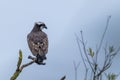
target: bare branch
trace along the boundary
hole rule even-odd
[[[78,46],[80,53],[83,63],[86,69],[87,69],[87,67],[84,59],[82,53],[81,48],[79,43],[79,39],[75,33],[76,39]],[[81,39],[80,42],[82,42]]]
[[[99,46],[96,52],[96,54],[98,54],[102,46],[102,45],[104,38],[104,37],[109,26],[109,22],[111,18],[111,16],[108,16],[107,23],[106,24],[105,31],[103,33]]]
[[[88,69],[84,59],[80,45],[79,41],[82,42],[75,33],[76,39],[80,53],[83,63],[85,67],[85,75],[84,80],[87,80]]]
[[[86,50],[86,46],[84,40],[82,30],[81,32],[81,36],[82,40],[83,50],[87,59],[88,62],[93,72],[94,72],[93,66],[92,65],[88,57]]]
[[[34,63],[36,61],[32,60],[34,61],[31,61],[28,63],[22,65],[19,69],[20,71],[24,70],[22,69]]]
[[[76,61],[73,61],[75,73],[75,80],[77,80],[77,71],[80,65],[80,61],[77,65],[75,62]]]

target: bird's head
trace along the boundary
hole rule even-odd
[[[36,22],[35,25],[41,29],[39,30],[45,29],[43,28],[47,29],[46,25],[42,22]]]
[[[46,25],[42,22],[35,22],[35,24],[32,30],[32,32],[43,31],[41,30],[45,28],[46,29],[47,29]]]

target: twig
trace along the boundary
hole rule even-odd
[[[22,52],[23,51],[19,50],[19,59],[17,65],[17,69],[16,70],[10,79],[10,80],[14,80],[18,77],[21,72],[21,70],[19,70],[19,68],[22,62]]]
[[[104,38],[104,37],[109,26],[109,22],[111,18],[111,16],[108,16],[108,17],[105,29],[102,36],[99,46],[96,52],[96,54],[98,54],[101,48]]]
[[[66,76],[64,76],[59,80],[65,80]]]
[[[94,72],[94,70],[89,58],[88,57],[86,50],[86,46],[84,40],[82,30],[81,32],[81,36],[82,40],[83,50],[87,59],[88,63],[90,66],[93,72]]]
[[[79,39],[77,35],[75,33],[76,39],[78,46],[80,53],[83,63],[86,69],[87,69],[87,65],[86,64],[83,56],[82,53],[81,47],[79,43]]]
[[[80,61],[77,65],[75,62],[76,61],[73,61],[75,73],[75,80],[77,80],[77,72],[80,65]]]
[[[19,69],[20,71],[24,70],[22,69],[34,63],[36,61],[30,61],[30,62],[22,65]]]
[[[83,56],[81,48],[79,41],[82,43],[82,42],[78,37],[75,33],[76,39],[80,53],[83,63],[85,67],[85,76],[84,80],[87,80],[88,69]]]

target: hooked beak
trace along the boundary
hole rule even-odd
[[[47,29],[46,25],[45,24],[44,28]]]

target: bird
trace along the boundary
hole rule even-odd
[[[41,22],[35,22],[34,26],[30,33],[28,33],[27,38],[28,45],[30,50],[34,57],[35,56],[36,57],[36,61],[34,61],[38,64],[42,63],[43,61],[47,59],[46,56],[46,55],[48,52],[48,38],[46,33],[41,30],[46,29],[48,28],[46,27],[45,23]]]

